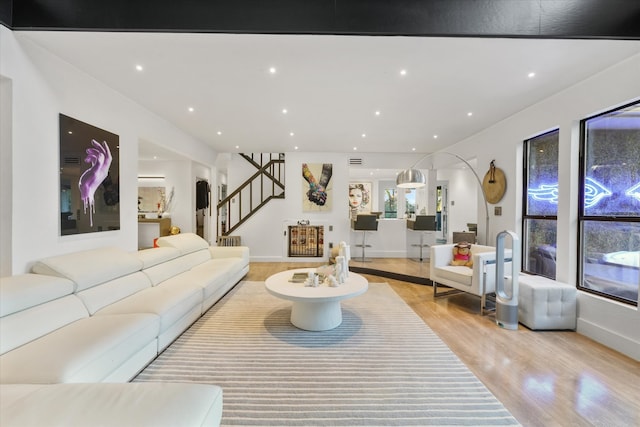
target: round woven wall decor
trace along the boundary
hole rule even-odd
[[[506,178],[504,172],[499,168],[495,167],[493,160],[490,165],[489,171],[485,174],[482,185],[484,190],[487,201],[492,204],[498,203],[504,195],[506,190]]]

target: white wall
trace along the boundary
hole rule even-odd
[[[639,98],[640,94],[640,54],[635,56],[520,112],[449,149],[458,153],[477,157],[479,168],[485,165],[487,169],[492,159],[505,172],[507,180],[506,194],[498,205],[502,207],[502,216],[496,217],[490,209],[490,241],[495,241],[495,235],[502,230],[514,230],[521,236],[522,188],[522,140],[556,127],[560,128],[559,177],[559,190],[561,195],[558,210],[557,279],[575,285],[577,273],[576,249],[577,245],[578,143],[578,120]],[[640,313],[637,308],[620,304],[579,291],[578,331],[640,361]],[[483,227],[479,203],[479,229]]]
[[[438,169],[437,174],[438,181],[448,181],[448,221],[449,221],[447,241],[452,241],[452,236],[454,231],[468,231],[467,227],[467,223],[477,223],[479,215],[478,206],[478,191],[480,191],[479,185],[471,171],[467,169]],[[483,236],[478,235],[479,242],[485,243],[482,241]],[[482,218],[485,218],[483,206],[482,211]]]
[[[180,131],[170,124],[92,78],[26,40],[18,41],[13,32],[0,25],[0,50],[2,57],[0,64],[0,75],[12,81],[12,195],[2,194],[2,204],[9,203],[12,209],[12,246],[10,254],[1,253],[0,257],[10,256],[13,275],[28,271],[33,262],[39,258],[96,247],[113,246],[133,251],[137,249],[137,193],[138,139],[149,140],[166,147],[177,147],[186,157],[213,164],[216,154],[212,149]],[[121,230],[59,237],[59,163],[58,118],[59,112],[120,135],[120,198]]]
[[[12,141],[11,137],[12,133],[12,84],[11,80],[0,76],[0,192],[2,199],[0,206],[0,255],[0,277],[11,275],[12,271],[11,261],[12,247],[12,235],[11,231],[12,219],[12,204],[9,202],[12,196]]]
[[[336,244],[341,241],[350,241],[350,227],[348,207],[348,186],[349,180],[346,155],[337,153],[306,153],[290,152],[285,154],[285,180],[286,188],[285,199],[271,201],[257,214],[232,234],[241,236],[243,244],[251,247],[251,258],[255,261],[304,261],[309,260],[304,258],[289,259],[286,249],[286,239],[284,232],[288,224],[295,223],[299,220],[309,220],[313,224],[325,225],[325,260],[328,259],[328,242]],[[331,180],[333,191],[332,209],[327,212],[302,212],[303,180],[301,171],[302,163],[333,163],[333,174]],[[228,177],[229,191],[233,190],[251,174],[256,171],[245,160],[236,155],[232,155],[228,167]],[[333,226],[333,231],[329,231],[329,226]],[[315,262],[319,259],[309,259]]]

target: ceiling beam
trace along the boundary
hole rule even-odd
[[[67,30],[252,33],[367,35],[386,35],[466,37],[569,38],[640,39],[640,1],[620,0],[317,0],[194,0],[178,2],[174,0],[14,0],[4,2],[0,10],[0,20],[13,30]]]

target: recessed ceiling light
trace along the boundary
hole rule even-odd
[[[271,67],[270,66],[269,71],[271,74],[275,74],[277,70],[276,69],[275,67]]]
[[[357,147],[353,147],[353,150],[356,151],[357,151]]]
[[[235,148],[238,149],[241,147],[238,145],[236,145]]]
[[[138,65],[135,66],[135,69],[140,72],[143,71],[144,67],[143,69],[143,66],[138,64]]]
[[[298,150],[299,147],[298,146],[294,146],[294,150]]]
[[[531,72],[529,73],[528,74],[528,78],[532,78],[536,76],[536,73],[535,72]]]
[[[222,132],[221,131],[217,131],[217,135],[222,135]]]
[[[157,156],[154,155],[153,158],[155,161],[157,158]]]
[[[68,131],[68,134],[73,134],[73,131]]]
[[[364,138],[366,138],[366,134],[364,133],[362,133],[361,137]]]
[[[194,112],[195,111],[194,107],[189,107],[188,110],[190,112]]]
[[[381,112],[379,111],[375,111],[375,115],[378,116],[380,116]]]
[[[407,70],[403,69],[400,71],[400,75],[403,76],[405,76],[407,74]]]
[[[412,151],[416,151],[416,148],[414,147],[413,146]]]
[[[282,113],[285,114],[289,113],[287,112],[289,111],[285,108],[286,109],[282,109]]]
[[[469,112],[468,111],[467,116],[471,117],[473,114],[473,112]]]
[[[436,135],[435,133],[433,136],[434,139],[437,139],[438,137],[437,133]]]
[[[289,134],[290,136],[294,136],[295,135],[294,132],[290,132]]]

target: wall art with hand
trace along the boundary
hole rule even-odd
[[[332,207],[332,164],[326,163],[322,164],[302,163],[302,190],[303,212],[307,212],[330,211]]]
[[[60,114],[60,232],[64,235],[115,230],[120,230],[119,187],[119,136],[67,116]]]

